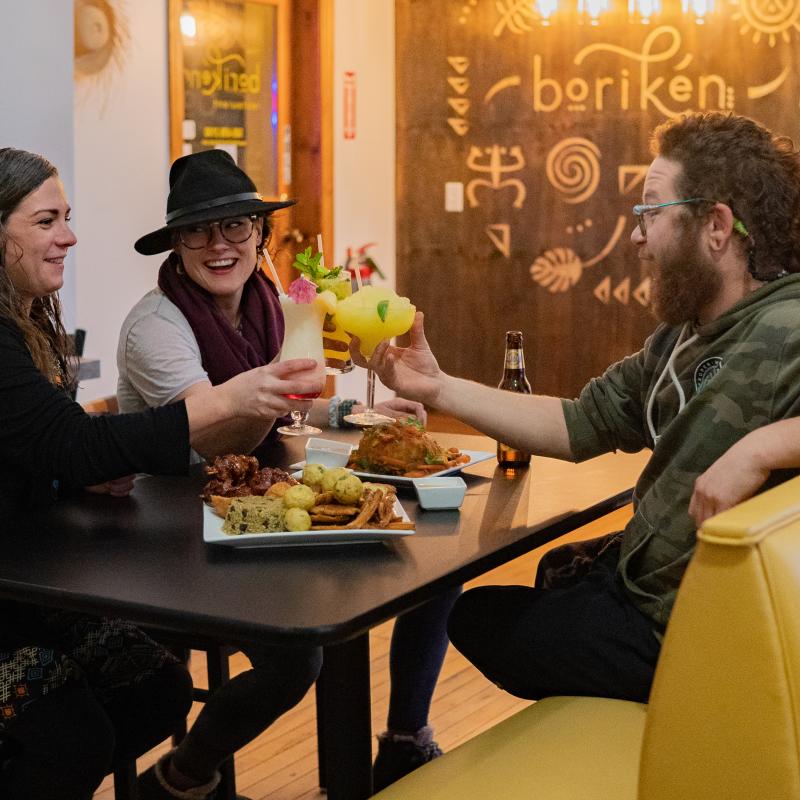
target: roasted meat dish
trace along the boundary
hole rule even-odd
[[[264,495],[273,484],[282,481],[293,485],[298,482],[281,468],[260,468],[258,460],[252,456],[230,454],[216,457],[211,465],[205,466],[205,471],[211,478],[202,490],[202,498],[208,503],[212,495],[227,497],[238,497],[252,495]]]
[[[357,449],[352,452],[348,466],[361,472],[412,477],[423,476],[469,460],[467,456],[462,456],[456,448],[445,449],[432,438],[416,420],[408,419],[369,428],[364,432]]]

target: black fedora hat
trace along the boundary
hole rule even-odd
[[[172,230],[199,222],[207,222],[233,216],[256,213],[262,215],[294,205],[296,200],[277,202],[263,201],[253,182],[225,150],[209,149],[178,158],[172,165],[169,175],[170,192],[168,197],[165,226],[138,239],[134,245],[136,251],[144,255],[152,255],[172,249]]]

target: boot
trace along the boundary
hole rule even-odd
[[[139,800],[197,800],[209,800],[214,797],[215,790],[220,780],[220,775],[217,771],[210,781],[205,784],[181,790],[170,785],[165,778],[166,768],[175,750],[172,750],[164,755],[152,766],[137,778],[137,790]]]
[[[442,751],[433,739],[433,732],[431,726],[425,726],[413,734],[385,732],[378,736],[379,744],[378,753],[373,766],[373,791],[377,792],[426,763],[442,755]]]

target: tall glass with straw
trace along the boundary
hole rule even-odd
[[[298,285],[297,280],[293,283],[288,294],[283,289],[279,277],[269,254],[264,250],[264,256],[279,293],[279,299],[284,318],[284,335],[279,359],[283,361],[298,358],[309,358],[316,361],[320,370],[324,369],[324,360],[322,340],[323,321],[330,307],[326,302],[327,298],[317,295],[316,286],[309,281],[304,281],[307,286]],[[308,411],[293,408],[290,413],[293,424],[279,427],[278,432],[285,435],[312,435],[320,433],[320,429],[306,423]],[[311,394],[297,395],[287,395],[289,399],[304,400],[312,399],[319,396],[319,392]]]

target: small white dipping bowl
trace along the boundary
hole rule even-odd
[[[354,445],[347,443],[319,438],[308,438],[305,450],[307,464],[320,464],[326,467],[344,467],[347,463]]]
[[[466,491],[466,483],[461,477],[455,476],[453,477],[435,477],[414,479],[413,482],[418,498],[421,507],[428,510],[441,509],[457,509],[462,505]]]

